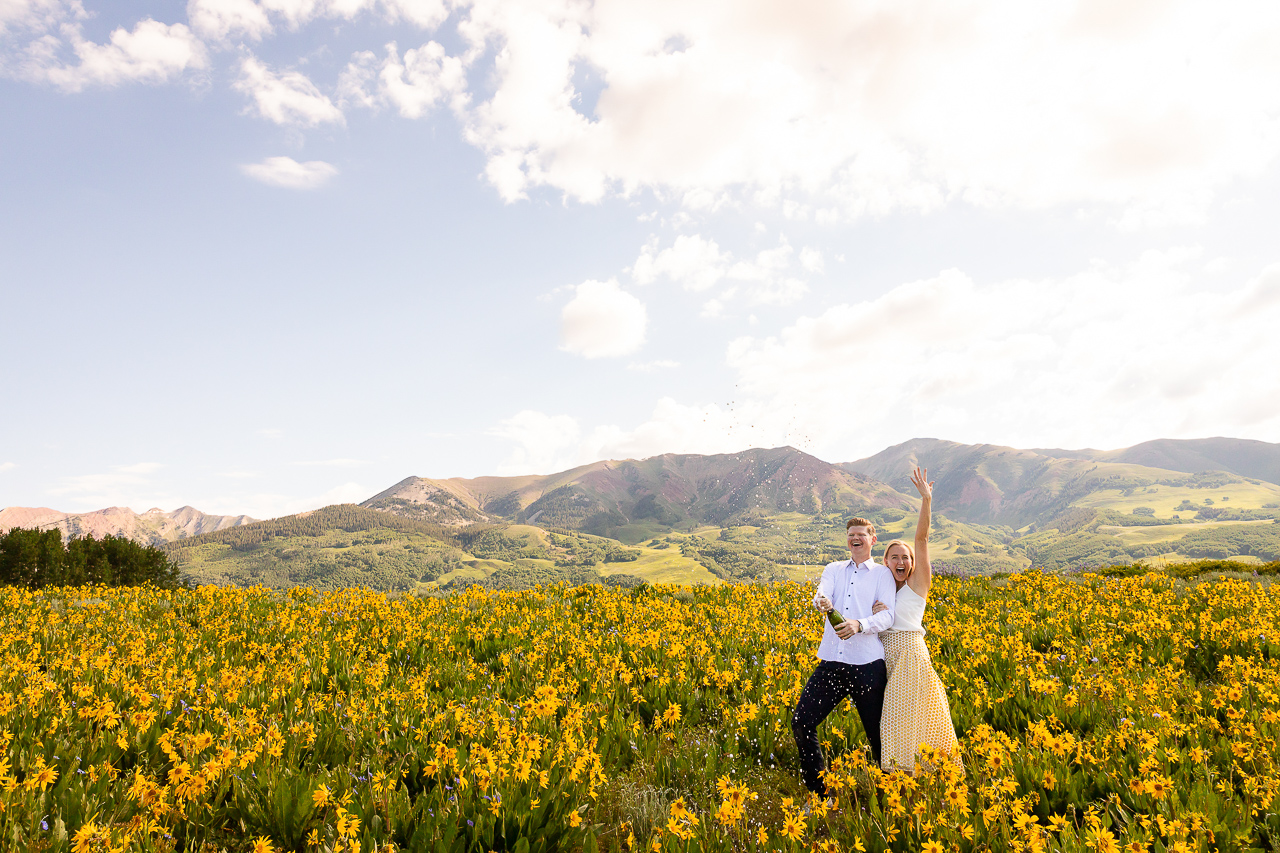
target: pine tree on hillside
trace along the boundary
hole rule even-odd
[[[134,586],[150,583],[163,588],[174,588],[182,584],[177,564],[159,549],[138,543],[124,537],[108,535],[99,540],[92,536],[75,537],[64,545],[59,531],[16,528],[0,537],[0,584],[25,586],[34,589],[52,586],[69,586],[89,584],[102,584],[110,586]]]

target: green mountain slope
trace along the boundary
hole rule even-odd
[[[1026,450],[993,445],[966,445],[932,439],[915,439],[844,467],[874,477],[884,477],[895,486],[912,464],[925,465],[936,479],[935,507],[941,515],[979,525],[1008,526],[1017,532],[1004,543],[1009,556],[1048,569],[1075,569],[1144,560],[1157,563],[1207,557],[1273,560],[1280,555],[1280,486],[1254,475],[1267,472],[1270,444],[1232,440],[1205,440],[1201,442],[1152,442],[1119,451]],[[1155,459],[1157,450],[1187,470],[1171,470],[1139,464],[1132,460]],[[1239,473],[1203,469],[1210,452],[1236,464]],[[1262,466],[1261,472],[1245,464],[1251,460]]]
[[[246,586],[258,584],[277,588],[299,586],[327,589],[363,586],[387,591],[476,583],[505,588],[526,588],[538,583],[601,581],[629,585],[644,581],[668,583],[715,583],[718,578],[677,540],[628,549],[619,542],[574,531],[550,531],[531,526],[478,524],[461,527],[442,526],[353,505],[340,505],[191,538],[165,546],[183,574],[197,583]]]
[[[1169,470],[1125,461],[1107,461],[1101,457],[1124,459],[1128,451],[1036,451],[993,445],[967,445],[933,439],[914,439],[843,467],[901,488],[912,465],[923,465],[935,480],[935,507],[951,518],[974,523],[1022,528],[1031,524],[1045,526],[1070,509],[1082,506],[1128,513],[1141,507],[1160,508],[1170,518],[1176,513],[1197,513],[1205,498],[1215,494],[1231,503],[1232,508],[1263,510],[1270,504],[1280,505],[1280,485],[1248,480],[1234,472]],[[1132,455],[1147,459],[1147,450]],[[1050,453],[1077,454],[1053,457]]]
[[[380,589],[404,589],[448,571],[451,565],[465,559],[454,530],[352,505],[339,505],[201,535],[168,544],[164,549],[175,559],[182,573],[199,583],[246,585],[260,584],[276,587],[304,585],[325,589],[364,585]]]
[[[329,588],[358,585],[390,590],[481,585],[519,589],[539,583],[596,581],[619,584],[650,582],[709,583],[785,578],[815,580],[823,564],[845,557],[844,519],[858,513],[875,521],[881,542],[914,536],[917,502],[904,493],[911,464],[925,464],[937,481],[931,552],[940,571],[1012,571],[1032,565],[1059,571],[1146,561],[1157,564],[1203,558],[1236,558],[1256,562],[1280,559],[1280,486],[1255,476],[1240,460],[1269,458],[1261,447],[1253,457],[1236,453],[1240,474],[1216,470],[1181,471],[1141,465],[1131,459],[1153,458],[1151,447],[1118,451],[1045,451],[916,439],[857,462],[837,467],[788,447],[709,456],[670,454],[642,460],[604,461],[549,475],[442,480],[410,477],[359,506],[345,505],[196,536],[167,546],[185,574],[200,582]],[[1227,451],[1211,445],[1181,446],[1177,463],[1188,469]]]
[[[1280,485],[1280,445],[1261,441],[1220,437],[1188,440],[1160,439],[1113,451],[1079,450],[1038,450],[1034,452],[1055,456],[1076,456],[1097,461],[1135,463],[1143,466],[1187,473],[1198,473],[1218,471],[1231,473],[1242,477],[1261,480]]]
[[[872,507],[910,508],[914,499],[882,483],[788,447],[716,455],[668,454],[641,460],[604,461],[547,476],[437,480],[410,477],[362,505],[412,517],[452,518],[456,524],[468,520],[467,512],[493,520],[501,519],[584,531],[633,543],[674,530],[690,531],[704,525],[755,524],[781,513],[855,512]]]

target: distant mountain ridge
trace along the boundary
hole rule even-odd
[[[631,545],[671,533],[692,534],[707,528],[763,527],[804,523],[836,524],[835,518],[860,512],[896,526],[908,525],[918,503],[907,476],[912,464],[924,465],[934,480],[939,548],[947,521],[970,527],[946,533],[952,558],[1017,557],[1018,541],[1029,545],[1021,552],[1028,561],[1049,560],[1045,542],[1022,538],[1053,529],[1063,536],[1094,536],[1093,542],[1134,556],[1161,552],[1154,546],[1181,541],[1195,531],[1178,524],[1267,523],[1280,518],[1280,444],[1220,437],[1189,440],[1158,439],[1118,450],[1019,448],[917,437],[855,462],[831,464],[791,447],[752,449],[730,454],[665,454],[638,460],[605,460],[546,475],[436,479],[409,476],[360,505],[442,528],[443,542],[470,525],[531,525],[598,535]],[[57,529],[65,536],[114,534],[157,546],[252,523],[248,516],[215,516],[187,507],[167,513],[155,508],[140,514],[119,506],[88,513],[67,513],[47,508],[10,507],[0,511],[0,533],[14,527]],[[1265,549],[1280,528],[1234,529],[1232,535],[1262,537],[1245,554]],[[1085,559],[1067,555],[1059,560],[1079,564]]]
[[[931,479],[935,479],[935,508],[954,519],[974,523],[1019,526],[1050,522],[1090,495],[1105,490],[1123,490],[1154,485],[1206,487],[1222,480],[1254,479],[1280,485],[1280,444],[1237,439],[1157,440],[1118,450],[1021,449],[989,444],[971,445],[920,437],[888,448],[873,456],[840,465],[845,469],[900,488],[908,486],[907,472],[916,464],[929,468]]]
[[[1189,473],[1220,471],[1280,484],[1280,445],[1254,440],[1216,437],[1212,438],[1184,440],[1160,439],[1144,442],[1125,449],[1112,451],[1081,450],[1077,451],[1044,449],[1033,452],[1059,456],[1076,456],[1097,461],[1132,463],[1149,467]]]
[[[257,520],[245,515],[227,516],[207,514],[188,506],[169,512],[154,508],[140,514],[126,507],[112,507],[87,513],[68,513],[48,508],[9,507],[0,510],[0,533],[19,527],[60,530],[64,538],[89,535],[99,538],[108,535],[120,536],[146,544],[157,545],[197,535],[251,523]]]
[[[734,522],[743,523],[784,512],[814,513],[875,507],[910,508],[913,498],[857,472],[845,470],[789,446],[713,455],[666,454],[641,460],[601,461],[551,475],[438,480],[410,477],[360,505],[446,525],[488,520],[505,520],[570,528],[610,536],[634,527],[637,536],[652,530]]]

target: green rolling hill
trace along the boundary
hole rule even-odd
[[[1280,479],[1280,445],[1232,439],[1160,440],[1121,450],[1027,450],[994,445],[967,445],[933,439],[915,439],[841,467],[901,487],[912,464],[924,465],[935,480],[935,508],[944,517],[979,525],[1011,528],[1016,535],[1007,543],[1010,556],[1050,570],[1136,561],[1167,562],[1198,558],[1240,557],[1266,561],[1280,558],[1280,485],[1267,477]],[[1179,466],[1175,468],[1153,467],[1156,462]]]
[[[1035,452],[1060,456],[1078,454],[1096,461],[1133,463],[1148,467],[1188,473],[1223,472],[1280,485],[1280,445],[1261,441],[1216,437],[1203,439],[1182,440],[1162,439],[1145,442],[1118,451],[1076,451],[1042,450]]]
[[[361,504],[406,516],[459,524],[477,521],[509,521],[572,529],[635,543],[660,533],[695,530],[700,527],[759,523],[781,513],[857,512],[870,507],[909,508],[915,499],[881,482],[846,470],[789,447],[708,456],[667,454],[642,460],[603,461],[547,476],[434,480],[411,477]]]
[[[477,584],[514,589],[560,581],[712,583],[785,578],[815,579],[823,564],[844,557],[843,521],[852,514],[866,515],[877,524],[880,541],[913,536],[918,505],[906,476],[912,464],[926,465],[937,482],[932,552],[941,570],[986,573],[1032,567],[1069,570],[1145,561],[1155,564],[1227,557],[1259,562],[1280,560],[1280,485],[1265,478],[1275,445],[1219,439],[1190,442],[1159,441],[1119,451],[1034,450],[916,439],[851,464],[833,465],[789,447],[707,456],[670,454],[642,460],[603,461],[551,475],[439,480],[410,477],[358,506],[344,505],[191,537],[166,546],[186,575],[199,582],[328,588],[363,585],[393,591]],[[1157,460],[1180,468],[1155,467]]]

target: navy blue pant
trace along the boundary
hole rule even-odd
[[[827,766],[817,735],[817,726],[846,698],[850,698],[858,712],[869,741],[875,762],[879,764],[881,756],[881,720],[887,677],[886,662],[882,659],[861,665],[822,661],[806,683],[792,715],[792,731],[799,753],[803,782],[809,790],[820,795],[827,794],[820,774]]]

